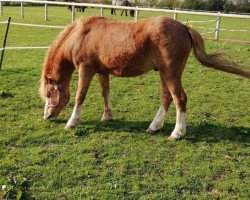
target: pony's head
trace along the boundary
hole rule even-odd
[[[56,81],[46,76],[44,76],[41,81],[39,92],[42,99],[45,100],[44,117],[44,119],[47,119],[56,117],[62,110],[67,104],[69,101],[70,96],[69,93],[65,87],[61,84],[60,84]]]

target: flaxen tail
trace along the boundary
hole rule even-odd
[[[202,65],[218,70],[224,71],[230,73],[245,77],[249,79],[250,79],[250,71],[246,70],[246,68],[240,64],[228,58],[225,54],[216,52],[210,54],[206,53],[205,49],[204,42],[201,35],[195,30],[191,28],[188,28],[192,41],[194,55],[199,61]]]

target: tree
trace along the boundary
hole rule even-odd
[[[165,7],[166,9],[166,7],[171,9],[175,8],[179,6],[179,1],[177,0],[163,0],[159,2],[158,5],[160,7]]]
[[[203,3],[205,3],[204,8],[205,6],[205,10],[214,11],[223,11],[225,10],[225,6],[227,2],[227,0],[207,0]]]
[[[250,3],[248,0],[236,0],[235,3],[235,12],[245,12],[249,11]]]
[[[181,6],[181,8],[196,10],[200,10],[203,9],[204,11],[204,2],[201,0],[186,0],[182,2],[180,6]]]

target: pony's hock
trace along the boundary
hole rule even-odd
[[[186,107],[187,97],[182,86],[181,77],[190,52],[193,48],[194,55],[201,64],[208,67],[250,78],[250,72],[246,70],[233,61],[226,59],[222,53],[215,53],[207,54],[205,51],[204,42],[200,34],[192,28],[188,27],[177,21],[166,17],[157,17],[134,22],[123,22],[100,17],[89,17],[91,18],[77,20],[66,27],[54,41],[47,53],[45,59],[41,77],[40,94],[42,98],[46,101],[44,112],[45,118],[49,118],[56,117],[66,105],[69,101],[69,87],[72,74],[75,69],[78,69],[79,79],[75,105],[71,116],[66,125],[66,129],[76,127],[80,120],[81,109],[87,93],[89,85],[94,75],[98,74],[104,100],[104,109],[102,121],[106,121],[112,118],[112,108],[109,96],[109,74],[119,77],[132,77],[141,75],[153,69],[157,69],[160,75],[162,86],[162,101],[160,107],[148,129],[149,132],[155,132],[163,127],[165,114],[172,101],[173,101],[176,107],[176,122],[175,127],[169,138],[171,140],[175,140],[184,136],[186,132]]]

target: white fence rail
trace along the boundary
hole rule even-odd
[[[250,15],[225,14],[223,13],[217,12],[219,13],[203,12],[186,11],[178,10],[160,9],[150,8],[132,7],[120,6],[116,6],[100,4],[80,3],[69,2],[65,2],[47,1],[46,0],[42,1],[38,0],[39,1],[31,0],[0,0],[0,16],[4,15],[3,14],[3,2],[11,2],[20,3],[20,8],[21,6],[20,13],[21,17],[24,17],[24,3],[40,4],[44,5],[44,19],[47,20],[48,18],[48,5],[55,5],[72,6],[72,13],[71,17],[73,22],[75,19],[75,15],[76,9],[75,11],[76,6],[83,6],[87,7],[100,8],[100,15],[103,16],[103,9],[111,9],[111,8],[127,10],[134,10],[135,12],[135,20],[139,20],[139,11],[143,11],[160,12],[170,13],[174,14],[173,18],[177,20],[178,14],[202,15],[209,16],[214,16],[216,17],[215,22],[215,26],[214,30],[215,36],[214,36],[216,40],[219,40],[220,30],[220,25],[221,17],[228,17],[235,18],[250,19]]]

